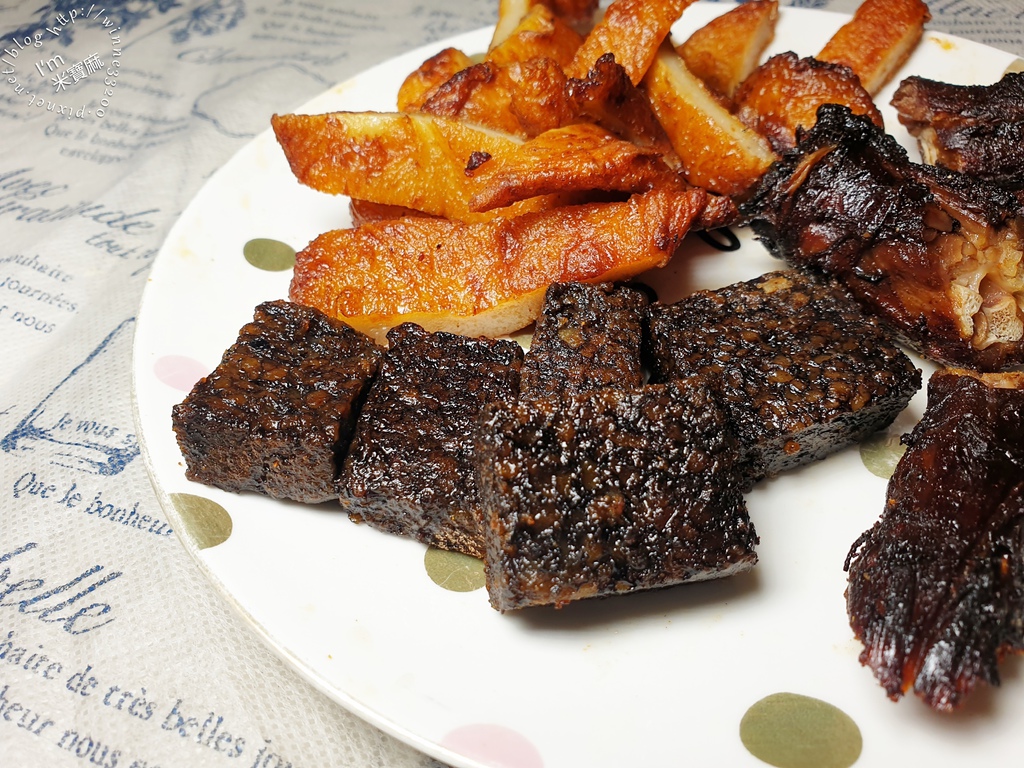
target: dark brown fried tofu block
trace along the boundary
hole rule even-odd
[[[473,460],[477,418],[486,405],[516,399],[523,349],[513,341],[463,337],[445,332],[430,333],[415,324],[405,323],[388,332],[389,348],[364,405],[343,470],[341,502],[355,520],[443,548],[483,557],[482,536],[478,525],[479,501]]]
[[[998,662],[1006,654],[1024,652],[1024,441],[1024,373],[974,374],[960,369],[934,373],[929,382],[927,407],[921,421],[903,440],[908,446],[889,482],[881,518],[853,544],[846,566],[849,573],[847,604],[852,630],[865,646],[860,656],[893,701],[911,690],[933,709],[947,712],[960,707],[979,683],[999,684]]]
[[[819,281],[799,271],[779,271],[714,291],[701,291],[671,305],[653,304],[649,311],[649,355],[653,381],[665,381],[697,374],[708,376],[740,438],[753,482],[822,458],[891,423],[921,385],[920,373],[909,359],[836,283]]]
[[[257,306],[253,321],[242,328],[235,343],[225,353],[215,370],[196,384],[185,400],[172,409],[172,424],[187,467],[187,478],[232,492],[252,491],[276,498],[315,503],[337,498],[337,475],[363,398],[384,351],[366,336],[310,307],[276,300]]]
[[[556,283],[549,286],[522,368],[521,398],[558,397],[608,386],[636,389],[643,384],[644,376],[641,360],[641,348],[644,314],[649,302],[647,294],[640,289],[610,284]]]
[[[488,410],[481,425],[478,462],[486,544],[485,568],[491,606],[501,611],[548,604],[559,606],[584,598],[612,595],[731,575],[750,569],[757,561],[753,548],[758,541],[742,495],[738,444],[705,382],[697,378],[629,391],[608,388],[562,399],[524,402]]]

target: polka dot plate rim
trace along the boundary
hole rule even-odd
[[[758,568],[742,577],[504,616],[488,607],[485,590],[463,574],[456,589],[427,571],[424,546],[350,523],[334,505],[306,506],[228,493],[189,482],[170,427],[170,409],[202,371],[211,371],[259,302],[288,295],[287,252],[348,221],[344,201],[299,186],[291,175],[269,130],[252,141],[210,178],[169,234],[155,262],[139,314],[133,368],[134,408],[148,468],[160,503],[199,568],[272,650],[317,688],[369,722],[455,768],[546,768],[697,765],[767,765],[743,744],[741,723],[752,708],[780,693],[828,705],[851,721],[862,740],[857,765],[963,765],[1007,758],[1024,745],[1015,725],[1024,715],[1024,669],[1018,660],[1003,664],[1003,689],[977,691],[964,714],[940,718],[911,698],[893,705],[861,664],[845,615],[843,562],[850,545],[880,514],[886,480],[867,470],[856,447],[755,489],[747,500],[761,539]],[[446,45],[473,52],[485,49],[491,30],[484,29],[425,46],[379,65],[320,95],[296,111],[392,110],[397,87],[408,72]],[[902,71],[961,82],[992,82],[1013,61],[1009,53],[931,32]],[[780,267],[744,232],[737,252],[722,254],[691,237],[685,271],[696,287],[716,287]],[[783,8],[771,53],[788,49],[809,56],[847,17],[803,8]],[[701,1],[687,10],[674,32],[679,39],[728,6]],[[680,258],[651,279],[670,288],[684,278]],[[890,432],[909,430],[923,408],[923,391]],[[910,147],[883,94],[878,99],[890,131]],[[779,752],[795,768],[798,748]]]

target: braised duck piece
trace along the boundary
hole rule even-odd
[[[847,603],[852,629],[865,646],[859,660],[870,668],[893,701],[911,690],[936,710],[955,710],[979,682],[999,685],[997,662],[1008,653],[1024,651],[1024,441],[1024,373],[980,374],[951,370],[934,374],[929,382],[927,410],[917,427],[903,440],[909,445],[888,485],[886,505],[881,519],[854,543],[845,565],[849,573]]]
[[[906,341],[934,359],[989,372],[1024,363],[1024,212],[1011,195],[993,186],[954,171],[913,163],[895,139],[843,106],[824,105],[812,130],[801,133],[799,144],[768,170],[741,211],[770,251],[792,264],[828,274],[842,283],[869,312],[877,315]]]
[[[1024,107],[1024,72],[1005,74],[1002,79],[992,85],[954,85],[916,76],[909,77],[901,82],[892,99],[900,121],[918,141],[925,162],[961,172],[990,182],[1014,194],[1024,202]]]

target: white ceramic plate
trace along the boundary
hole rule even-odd
[[[977,766],[1018,760],[1024,741],[1024,682],[1019,661],[1004,662],[1002,689],[980,690],[957,716],[938,716],[912,698],[893,705],[861,664],[845,613],[843,563],[851,544],[881,513],[886,480],[869,472],[857,448],[756,488],[747,501],[761,540],[758,568],[739,578],[502,616],[488,606],[485,590],[455,591],[438,586],[428,575],[423,546],[350,523],[332,504],[315,508],[226,493],[189,482],[170,427],[170,411],[197,378],[212,369],[260,301],[286,297],[290,273],[258,270],[241,256],[248,240],[267,237],[301,248],[318,233],[347,224],[347,202],[299,186],[268,129],[212,177],[173,228],[154,266],[138,322],[134,369],[137,415],[147,461],[164,509],[199,566],[278,653],[324,692],[373,723],[450,765],[552,768],[692,765],[763,766],[740,739],[740,721],[750,711],[746,734],[763,757],[775,739],[778,765],[848,766],[862,737],[861,765]],[[400,56],[324,93],[299,111],[391,110],[401,80],[430,54],[450,44],[470,53],[485,50],[491,30],[480,30]],[[693,237],[683,257],[654,277],[668,299],[685,288],[716,287],[782,266],[744,233],[741,249],[720,254]],[[930,33],[902,71],[953,82],[994,82],[1014,59],[1009,53]],[[842,15],[784,8],[772,50],[812,55],[845,19]],[[727,7],[702,2],[688,9],[675,31],[679,39]],[[923,409],[923,392],[890,431],[894,436],[912,426]],[[886,106],[887,126],[909,147],[910,141]],[[878,101],[887,106],[893,85]]]

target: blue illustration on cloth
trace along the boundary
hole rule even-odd
[[[129,31],[156,15],[164,15],[184,6],[179,0],[106,0],[102,3],[82,0],[57,0],[42,6],[35,11],[36,18],[17,29],[0,33],[0,37],[22,40],[26,38],[47,39],[55,37],[63,46],[71,45],[76,25],[110,27],[119,27],[121,31]],[[171,38],[176,43],[186,42],[193,35],[208,36],[233,28],[244,15],[244,0],[210,0],[186,11],[160,28],[171,28]],[[70,20],[73,14],[75,23],[64,24],[58,37],[46,31],[61,23],[61,19]]]
[[[22,418],[19,424],[0,441],[0,449],[8,453],[39,450],[49,455],[50,463],[99,475],[117,475],[140,454],[140,449],[134,428],[124,428],[123,415],[113,403],[108,410],[96,400],[89,406],[86,392],[94,391],[99,380],[108,375],[109,362],[120,352],[127,358],[131,345],[135,319],[130,318],[122,322],[101,341],[99,345]]]

